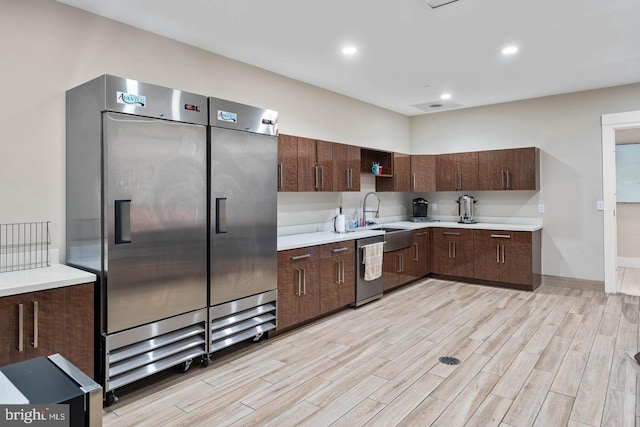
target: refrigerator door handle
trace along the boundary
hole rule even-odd
[[[216,234],[222,234],[227,233],[226,208],[226,204],[227,198],[216,198]]]
[[[131,200],[115,200],[115,244],[124,244],[132,242],[131,235],[131,229],[130,210]]]

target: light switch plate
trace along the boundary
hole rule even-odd
[[[431,204],[432,210],[433,211],[437,211],[438,205],[437,207],[437,203],[433,203]]]
[[[604,211],[604,202],[602,201],[597,201],[597,205],[596,209],[599,211]]]
[[[539,204],[538,207],[538,213],[542,213],[541,214],[545,212],[545,208],[544,204]]]

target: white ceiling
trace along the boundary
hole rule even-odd
[[[426,112],[412,105],[434,103],[444,91],[453,95],[449,103],[469,107],[638,82],[640,78],[640,0],[461,0],[433,10],[421,0],[325,0],[316,2],[301,0],[58,0],[64,3],[152,32],[406,115],[417,115]],[[507,58],[499,52],[508,44],[519,44],[520,52]],[[340,51],[347,43],[358,47],[358,54],[346,58]]]

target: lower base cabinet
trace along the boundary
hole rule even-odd
[[[321,314],[328,313],[355,303],[355,241],[347,241],[319,246],[320,254],[320,310]]]
[[[469,229],[447,228],[434,228],[432,232],[433,246],[433,273],[437,274],[467,278],[474,278],[474,230]]]
[[[413,246],[406,248],[383,253],[383,290],[386,292],[410,282],[416,278],[412,274],[412,262],[414,250]]]
[[[320,315],[320,271],[319,252],[317,247],[306,247],[297,249],[278,252],[278,294],[277,307],[278,319],[277,330],[282,330]]]
[[[59,353],[92,378],[94,377],[94,283],[78,285],[10,296],[0,298],[0,366],[18,362],[40,356],[48,356],[55,353]]]

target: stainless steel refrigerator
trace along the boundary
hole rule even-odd
[[[203,356],[203,363],[208,363],[207,336],[207,97],[108,75],[104,75],[68,91],[66,95],[66,223],[67,263],[97,273],[97,320],[100,332],[97,375],[104,387],[108,405],[114,398],[114,390],[163,369],[178,365],[186,368],[195,357]]]
[[[210,151],[210,197],[211,209],[210,232],[210,289],[209,293],[210,353],[231,345],[249,339],[257,339],[276,326],[277,258],[277,115],[275,111],[257,108],[219,99],[209,98]]]

